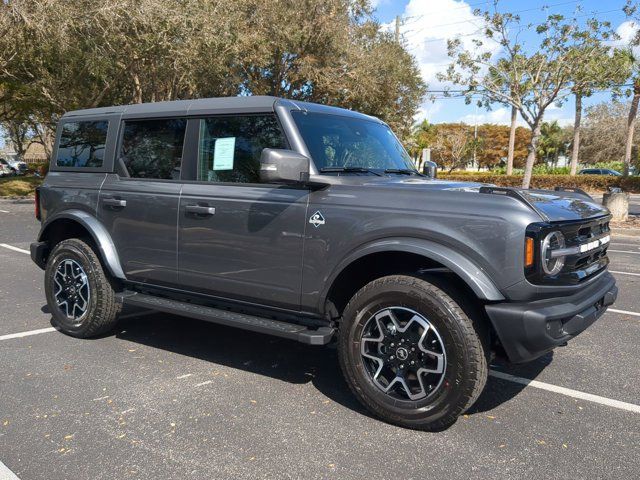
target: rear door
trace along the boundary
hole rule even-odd
[[[101,189],[98,207],[98,216],[111,234],[125,274],[128,280],[160,285],[175,285],[177,280],[177,218],[180,192],[182,187],[181,172],[187,122],[185,118],[151,119],[125,120],[121,126],[119,146],[116,155],[116,173],[108,175]]]
[[[183,288],[229,299],[299,309],[302,265],[302,255],[308,192],[308,188],[263,184],[259,180],[260,156],[263,148],[287,148],[286,141],[274,114],[217,116],[190,120],[197,124],[197,157],[189,172],[190,181],[185,182],[180,200],[178,246],[179,282]]]

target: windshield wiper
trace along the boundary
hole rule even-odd
[[[391,168],[389,169],[385,169],[384,172],[385,173],[406,174],[404,175],[418,175],[422,176],[422,174],[421,174],[415,170],[409,169],[403,169]]]
[[[325,167],[320,169],[320,173],[336,173],[334,172],[343,173],[371,173],[378,176],[382,175],[370,169],[362,167]]]

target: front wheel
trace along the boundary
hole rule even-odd
[[[339,335],[339,357],[342,370],[351,389],[362,404],[373,413],[387,422],[410,428],[433,431],[441,430],[453,424],[459,416],[475,402],[485,385],[487,377],[487,362],[481,338],[473,323],[456,302],[444,291],[427,281],[411,276],[395,275],[374,280],[356,293],[344,310]]]
[[[116,300],[114,287],[104,271],[99,259],[93,249],[81,239],[68,239],[57,244],[48,258],[45,273],[45,290],[48,304],[55,326],[68,335],[81,338],[86,338],[98,335],[112,329],[115,325],[122,305]]]

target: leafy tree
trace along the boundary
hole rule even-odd
[[[534,25],[520,26],[518,17],[511,14],[497,12],[495,0],[493,12],[484,12],[485,39],[476,41],[476,50],[463,49],[459,40],[449,41],[449,55],[454,61],[449,67],[444,78],[457,84],[467,86],[466,94],[468,98],[479,92],[481,96],[480,103],[486,105],[496,100],[516,108],[531,130],[531,134],[522,187],[529,187],[545,112],[553,104],[561,104],[570,93],[568,88],[577,63],[585,60],[569,53],[583,33],[561,15],[550,15],[546,21],[536,27],[540,40],[539,45],[527,54],[517,34],[524,28],[533,28]],[[495,61],[490,50],[482,47],[489,42],[496,42],[501,48],[500,57]]]
[[[440,166],[444,168],[448,168],[450,172],[457,168],[460,168],[469,163],[471,154],[473,149],[473,134],[470,127],[463,123],[445,123],[437,125],[435,138],[432,150],[432,159]]]
[[[624,165],[623,175],[627,176],[629,172],[629,168],[632,158],[633,141],[635,133],[635,128],[638,109],[640,102],[640,60],[634,51],[640,44],[640,30],[637,30],[635,35],[625,50],[631,62],[630,76],[632,83],[632,88],[624,93],[632,97],[627,118]],[[637,24],[640,20],[640,14],[637,3],[628,0],[623,10],[625,14]]]
[[[478,137],[481,141],[481,147],[477,152],[477,161],[479,167],[493,168],[504,163],[506,158],[508,163],[509,146],[512,129],[503,125],[485,124],[478,126]],[[527,146],[530,140],[530,131],[523,127],[517,127],[513,133],[512,165],[523,167],[527,154]]]
[[[560,155],[565,155],[567,152],[568,141],[565,130],[561,127],[559,125],[557,121],[551,122],[543,122],[541,129],[541,134],[538,145],[537,153],[541,159],[543,159],[545,163],[557,164]]]
[[[630,66],[629,55],[618,49],[612,50],[605,42],[616,37],[610,29],[610,22],[601,22],[596,19],[588,19],[588,28],[577,32],[572,37],[574,43],[567,54],[570,62],[575,65],[571,80],[571,91],[575,100],[575,111],[571,155],[570,174],[575,176],[579,159],[582,107],[582,98],[591,96],[595,90],[599,90],[611,88],[623,83],[628,78]]]
[[[592,164],[603,162],[624,161],[627,136],[627,121],[630,108],[629,103],[616,100],[611,102],[605,102],[594,105],[586,109],[583,130],[581,152],[581,163]],[[638,133],[632,139],[632,145],[638,145]]]
[[[98,4],[93,0],[49,0],[42,2],[27,0],[6,0],[0,6],[0,120],[31,118],[46,130],[43,137],[49,139],[59,116],[68,110],[109,105],[220,96],[266,94],[339,105],[381,117],[403,138],[410,134],[413,116],[422,99],[425,88],[415,61],[405,49],[372,18],[369,0],[275,0],[268,2],[253,0],[104,0]]]
[[[9,142],[19,157],[22,157],[32,143],[36,142],[36,137],[30,124],[25,121],[13,119],[4,121],[0,125],[0,129],[4,130],[5,140]]]
[[[418,168],[421,168],[422,159],[421,161],[423,149],[428,148],[433,146],[435,142],[437,128],[435,124],[430,124],[426,119],[414,126],[410,138],[404,143],[408,148],[410,154],[414,159]]]

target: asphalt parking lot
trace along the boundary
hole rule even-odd
[[[639,478],[640,462],[640,231],[615,231],[610,249],[611,266],[620,288],[619,301],[599,321],[567,346],[528,365],[514,367],[495,363],[488,385],[476,405],[449,430],[439,433],[415,432],[387,425],[369,416],[351,395],[341,377],[334,347],[315,347],[164,314],[128,311],[115,333],[93,340],[78,340],[52,330],[43,291],[43,275],[25,252],[38,231],[31,204],[0,201],[0,478],[30,479],[203,478],[215,479],[294,478],[395,478],[523,478],[532,479]]]

